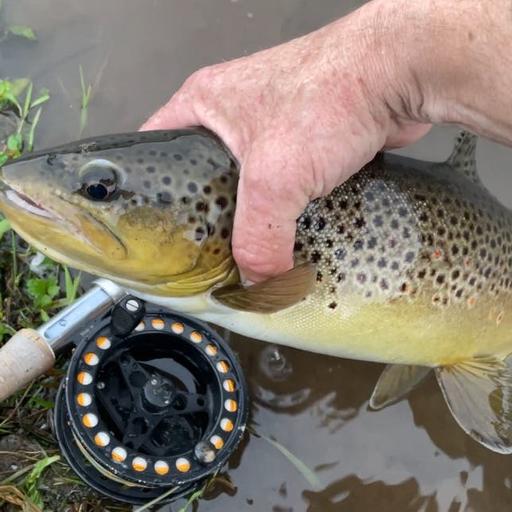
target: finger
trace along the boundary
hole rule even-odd
[[[257,145],[252,147],[249,154],[243,163],[238,189],[232,245],[233,255],[244,277],[254,282],[260,281],[288,270],[293,266],[293,248],[295,240],[296,221],[308,203],[308,194],[301,186],[301,181],[298,177],[301,173],[300,168],[278,153],[277,148],[266,145]],[[288,147],[289,154],[293,154]]]
[[[156,130],[163,129],[173,129],[199,125],[200,123],[192,103],[189,99],[187,94],[179,91],[161,108],[157,111],[140,127],[140,131]]]
[[[386,140],[385,149],[394,149],[407,146],[419,140],[429,132],[432,126],[431,124],[424,124],[416,123],[409,126],[403,126],[398,133],[390,135]]]

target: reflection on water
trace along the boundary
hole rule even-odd
[[[269,345],[232,335],[231,339],[246,372],[253,401],[251,424],[255,430],[277,440],[316,472],[323,488],[311,489],[303,477],[283,455],[261,438],[247,436],[222,476],[222,482],[198,510],[219,511],[326,512],[335,511],[464,511],[495,512],[509,509],[512,498],[512,459],[483,449],[463,433],[452,418],[433,379],[429,379],[407,399],[379,412],[368,411],[367,402],[382,366],[339,359]],[[82,64],[88,81],[98,84],[90,106],[86,135],[133,130],[180,85],[187,75],[200,66],[261,49],[308,31],[346,12],[362,2],[333,0],[144,0],[46,0],[4,0],[6,14],[13,23],[33,25],[40,37],[37,44],[11,42],[0,46],[0,67],[2,76],[31,76],[38,86],[49,87],[53,97],[42,119],[37,141],[39,146],[63,143],[78,136],[80,91],[78,68]],[[480,169],[484,171],[484,182],[505,202],[511,204],[511,152],[484,141],[479,150]],[[449,154],[455,129],[437,129],[423,141],[403,152],[423,158],[441,159]]]

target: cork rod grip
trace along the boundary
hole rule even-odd
[[[22,329],[15,334],[5,345],[0,348],[0,401],[4,400],[53,367],[55,360],[55,356],[52,350],[38,332],[32,329]]]

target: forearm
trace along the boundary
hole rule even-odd
[[[386,48],[391,88],[397,95],[388,94],[388,102],[396,115],[415,119],[421,122],[461,124],[476,132],[512,145],[512,0],[407,0],[403,1],[379,0],[374,7],[379,10],[380,35]]]

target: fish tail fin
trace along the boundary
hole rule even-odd
[[[454,148],[446,163],[456,171],[462,174],[475,183],[482,184],[478,174],[476,160],[476,148],[478,137],[470,132],[462,130],[458,135],[456,139]]]
[[[451,365],[436,368],[436,376],[448,406],[455,419],[464,431],[481,444],[498,453],[507,454],[512,453],[512,369],[507,359],[500,359],[493,357],[483,357]]]
[[[371,397],[369,404],[371,408],[377,410],[385,407],[401,399],[422,381],[433,368],[421,366],[405,365],[392,364],[386,366],[378,380]]]

